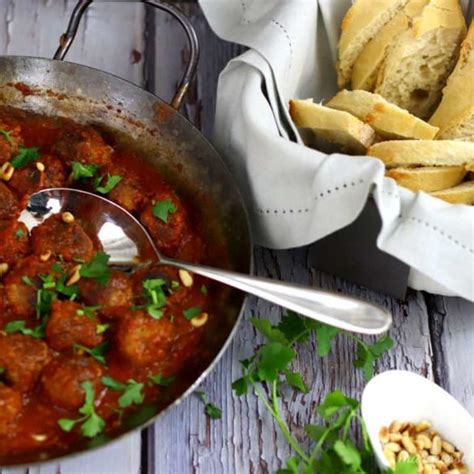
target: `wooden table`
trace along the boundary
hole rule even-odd
[[[254,396],[237,399],[231,393],[231,382],[239,376],[238,360],[246,357],[260,340],[248,321],[249,315],[256,314],[276,320],[281,315],[281,309],[250,297],[247,305],[246,316],[231,347],[203,385],[211,400],[223,409],[223,420],[211,421],[205,417],[202,406],[195,397],[190,397],[143,433],[130,436],[104,449],[78,458],[29,469],[1,470],[1,474],[10,473],[116,474],[153,473],[174,474],[201,473],[205,474],[258,473],[274,472],[291,452]],[[378,372],[389,368],[408,369],[434,380],[449,391],[474,414],[474,305],[457,298],[446,298],[410,291],[404,303],[311,270],[307,265],[307,250],[273,251],[259,248],[254,251],[258,275],[308,284],[366,298],[390,309],[394,316],[394,325],[390,333],[398,345],[379,363]],[[130,2],[95,2],[88,12],[68,59],[111,72],[155,91],[164,98],[171,98],[186,54],[185,39],[177,24],[167,17]],[[74,0],[0,0],[0,53],[51,57],[74,5]],[[355,349],[352,342],[339,338],[331,355],[322,361],[317,359],[312,345],[301,349],[299,364],[312,391],[306,396],[295,395],[283,402],[290,427],[295,431],[311,418],[314,407],[328,391],[338,388],[359,398],[365,382],[352,368]],[[198,76],[189,96],[184,113],[211,138],[218,75],[229,59],[244,51],[241,47],[221,41],[212,33],[197,4],[193,2],[182,2],[181,6],[191,17],[201,40],[202,56]]]

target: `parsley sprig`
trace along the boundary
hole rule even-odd
[[[322,420],[321,424],[307,424],[303,429],[312,444],[311,450],[307,452],[290,431],[282,413],[281,405],[282,388],[290,387],[307,394],[308,389],[301,374],[293,370],[291,366],[296,357],[296,345],[307,343],[313,336],[317,344],[317,354],[323,358],[330,352],[333,340],[341,333],[355,340],[357,344],[357,358],[354,362],[355,367],[362,369],[366,378],[372,377],[374,362],[393,345],[393,341],[387,336],[381,338],[372,345],[356,336],[318,322],[304,318],[289,311],[277,325],[273,325],[267,320],[253,318],[251,322],[267,341],[250,358],[241,361],[242,377],[234,381],[232,386],[236,395],[241,396],[246,394],[252,389],[271,415],[296,455],[286,460],[286,468],[277,472],[281,474],[332,474],[336,472],[347,474],[370,474],[378,472],[364,422],[360,414],[360,403],[338,391],[328,394],[316,411]],[[416,464],[411,461],[397,465],[396,471],[388,471],[398,474],[416,474]],[[357,449],[350,437],[351,429],[356,423],[362,434],[363,446]]]
[[[0,134],[10,145],[14,144],[14,142],[10,135],[11,135],[12,131],[0,130]]]
[[[105,357],[110,347],[109,341],[107,341],[93,348],[90,348],[83,345],[77,343],[72,346],[77,351],[81,351],[87,353],[103,366],[107,366]]]
[[[77,180],[86,179],[94,177],[99,169],[99,167],[95,165],[91,164],[83,164],[79,162],[72,162],[72,179]]]
[[[38,152],[38,148],[36,147],[27,148],[20,144],[18,154],[11,160],[11,164],[14,169],[18,169],[24,167],[31,162],[37,160],[40,156]]]
[[[148,279],[143,281],[143,286],[145,290],[147,299],[148,299],[148,304],[144,305],[144,308],[147,312],[152,318],[157,320],[161,319],[164,315],[164,307],[167,303],[167,297],[165,291],[167,283],[165,279],[159,278],[152,279]]]
[[[118,175],[112,175],[108,174],[105,176],[97,177],[94,184],[94,188],[98,193],[103,194],[107,194],[111,191],[122,181],[123,177]],[[104,178],[107,178],[105,185],[103,182]]]
[[[205,392],[201,391],[196,391],[195,394],[200,401],[205,405],[204,409],[207,416],[212,419],[221,419],[222,417],[222,410],[219,408],[214,404],[210,402],[208,396]]]
[[[165,199],[167,200],[158,201],[154,203],[152,210],[153,215],[158,219],[165,223],[169,222],[168,221],[169,214],[174,214],[177,210],[176,205],[169,199]]]
[[[96,254],[90,262],[81,265],[80,273],[81,277],[87,278],[94,279],[100,284],[105,285],[109,282],[111,275],[111,271],[108,264],[110,257],[106,253],[102,252],[97,252]]]
[[[70,419],[64,418],[59,420],[58,423],[60,427],[63,431],[70,432],[76,425],[80,423],[82,424],[80,430],[81,434],[86,437],[92,438],[102,432],[105,427],[105,421],[96,413],[94,404],[95,392],[93,385],[90,381],[84,381],[81,385],[85,393],[85,401],[83,406],[79,409],[79,413],[83,415],[83,416],[77,419]]]
[[[101,380],[103,385],[113,390],[123,392],[118,400],[119,408],[126,408],[134,404],[139,405],[143,403],[144,399],[143,389],[144,387],[144,383],[139,383],[132,379],[129,380],[125,383],[121,383],[109,376],[104,376]]]

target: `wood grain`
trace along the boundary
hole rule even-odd
[[[78,458],[29,469],[28,473],[99,474],[155,473],[159,474],[216,473],[220,474],[265,473],[276,471],[291,452],[254,395],[241,398],[232,397],[230,385],[240,374],[238,360],[247,357],[261,340],[247,319],[255,315],[277,321],[281,314],[281,309],[255,298],[249,298],[244,320],[232,345],[201,387],[223,411],[222,421],[211,421],[205,417],[202,404],[194,397],[188,398],[178,407],[160,418],[155,425],[144,433],[142,447],[140,435],[134,435],[104,449]],[[437,297],[410,291],[406,302],[401,302],[309,269],[307,263],[307,249],[274,251],[257,248],[255,252],[256,271],[260,275],[303,283],[365,298],[389,308],[394,313],[394,325],[390,332],[397,345],[379,364],[378,371],[396,368],[411,370],[435,380],[474,412],[474,376],[472,369],[474,338],[474,306],[461,300]],[[138,83],[144,83],[165,99],[172,98],[187,55],[186,40],[178,25],[163,13],[156,13],[130,2],[97,2],[88,13],[68,59],[106,70]],[[314,408],[327,392],[338,388],[355,397],[360,397],[364,384],[361,374],[352,368],[355,350],[353,342],[342,336],[337,339],[330,356],[322,360],[316,357],[314,340],[300,348],[297,364],[311,388],[309,395],[285,394],[283,407],[292,431],[301,437],[301,427],[314,417]],[[51,57],[57,45],[57,38],[64,29],[74,2],[59,0],[1,0],[0,5],[0,54],[21,54]],[[243,51],[242,47],[221,41],[213,34],[196,3],[186,2],[179,4],[191,18],[201,41],[202,55],[197,78],[191,90],[184,112],[208,137],[212,136],[215,93],[219,73],[229,60]],[[0,473],[25,473],[25,469],[5,470]]]

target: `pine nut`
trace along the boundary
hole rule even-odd
[[[404,436],[401,441],[402,444],[407,451],[412,455],[416,454],[417,450],[417,449],[412,439],[407,436]]]
[[[453,469],[448,471],[447,470],[446,474],[462,474],[460,473],[462,472],[457,469]]]
[[[429,452],[426,450],[422,449],[420,452],[421,457],[424,459],[425,459],[429,456]]]
[[[442,449],[447,452],[447,453],[452,454],[455,452],[454,446],[452,444],[445,441],[442,441]]]
[[[433,439],[432,442],[432,446],[430,450],[431,454],[435,455],[439,455],[441,452],[441,440],[440,436],[436,435]]]
[[[39,257],[42,262],[45,262],[49,260],[52,254],[53,253],[49,250],[44,253],[39,256],[41,257]]]
[[[64,212],[62,215],[62,219],[64,223],[70,224],[74,222],[75,220],[74,216],[72,213],[68,212]]]
[[[440,457],[431,455],[426,458],[426,462],[430,463],[431,464],[435,464],[438,460],[439,462],[439,458]]]
[[[432,474],[433,472],[433,467],[432,469],[431,465],[425,465],[423,469],[422,474]]]
[[[446,453],[443,453],[441,456],[441,461],[445,463],[445,464],[449,466],[453,461],[453,457],[450,455]]]
[[[385,446],[386,449],[390,449],[388,450],[395,452],[393,453],[397,453],[401,451],[401,448],[399,444],[395,443],[387,443]]]
[[[390,424],[389,429],[390,433],[397,433],[400,431],[401,427],[401,422],[396,420]]]
[[[8,263],[0,263],[0,277],[4,276],[9,270],[9,266]]]
[[[424,434],[418,434],[416,438],[417,441],[421,441],[423,444],[423,449],[431,449],[432,443],[431,439],[426,435]]]
[[[383,451],[384,456],[389,463],[392,468],[395,466],[396,462],[396,460],[395,453],[389,449],[385,448]]]
[[[379,432],[379,439],[383,444],[387,444],[385,443],[389,442],[389,435],[388,428],[384,426],[384,427],[381,428]]]
[[[195,318],[191,319],[191,323],[194,327],[198,328],[203,326],[207,323],[208,319],[208,313],[202,313],[201,315]]]
[[[73,267],[68,276],[68,278],[66,282],[66,286],[71,286],[78,282],[81,278],[80,272],[81,268],[81,265],[75,265],[77,266]]]
[[[398,462],[407,460],[410,458],[410,454],[407,451],[403,450],[398,453],[397,460]]]
[[[44,172],[45,170],[45,165],[41,162],[36,162],[36,167],[39,172]]]
[[[183,285],[184,286],[190,288],[188,287],[192,287],[193,283],[193,278],[191,274],[188,271],[181,269],[178,271],[179,277]]]
[[[389,434],[389,441],[393,442],[397,442],[401,441],[402,437],[403,436],[399,433],[391,433],[393,434]]]
[[[415,431],[418,433],[428,430],[432,426],[430,422],[426,420],[422,420],[418,425],[416,425]]]
[[[5,181],[10,181],[15,171],[15,170],[11,164],[12,163],[7,162],[5,163],[4,163],[0,169],[0,171],[1,179]]]
[[[43,434],[35,434],[31,436],[35,441],[39,442],[43,442],[47,440],[47,435]]]

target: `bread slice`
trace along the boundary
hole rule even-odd
[[[344,88],[351,80],[353,65],[364,47],[393,16],[406,4],[408,0],[356,0],[350,8],[343,20],[341,27],[341,34],[338,46],[338,65],[337,67],[339,88]]]
[[[429,140],[434,138],[438,132],[438,128],[432,126],[401,108],[388,102],[380,95],[361,90],[352,91],[342,90],[326,104],[329,107],[348,112],[357,117],[364,122],[368,124],[375,130],[377,134],[383,138],[394,139],[400,138],[407,139],[425,139]]]
[[[443,97],[441,102],[435,113],[430,119],[430,123],[441,128],[438,138],[442,139],[457,138],[456,134],[461,137],[466,137],[466,133],[460,133],[459,128],[466,127],[465,123],[471,123],[471,141],[474,140],[474,124],[473,120],[474,100],[474,21],[472,21],[467,36],[461,46],[460,57],[453,72],[449,78],[446,86],[443,90]]]
[[[437,137],[437,139],[442,140],[458,140],[474,142],[474,105],[469,109],[462,115],[458,117],[458,119],[450,123]],[[474,91],[472,93],[474,96]]]
[[[358,154],[365,154],[366,150],[374,141],[375,137],[375,133],[373,129],[349,113],[339,111],[320,105],[316,104],[310,99],[306,100],[290,100],[290,114],[296,126],[302,128],[310,128],[315,134],[324,139],[339,146],[342,150]]]
[[[415,19],[411,28],[406,32],[399,36],[387,56],[378,76],[375,91],[387,99],[423,119],[429,118],[441,99],[441,92],[457,60],[459,46],[466,32],[465,20],[458,0],[431,0],[420,16]]]
[[[463,204],[474,205],[474,181],[468,181],[452,188],[431,193],[429,193],[433,196],[453,204]]]
[[[382,27],[372,40],[368,42],[355,62],[352,74],[352,89],[356,90],[360,89],[369,91],[373,91],[375,87],[378,73],[389,50],[396,40],[399,35],[407,30],[412,24],[414,18],[418,16],[422,12],[424,7],[428,4],[429,0],[409,0],[405,7],[398,12],[389,22]]]
[[[387,167],[410,166],[467,166],[474,162],[474,143],[459,141],[447,140],[443,141],[421,140],[401,140],[396,141],[387,141],[375,144],[369,148],[368,155],[378,157],[385,163]]]
[[[419,191],[432,192],[452,187],[457,185],[462,182],[467,173],[465,166],[455,166],[451,167],[431,167],[409,168],[394,168],[387,171],[386,176],[395,179],[399,185],[416,192]]]

